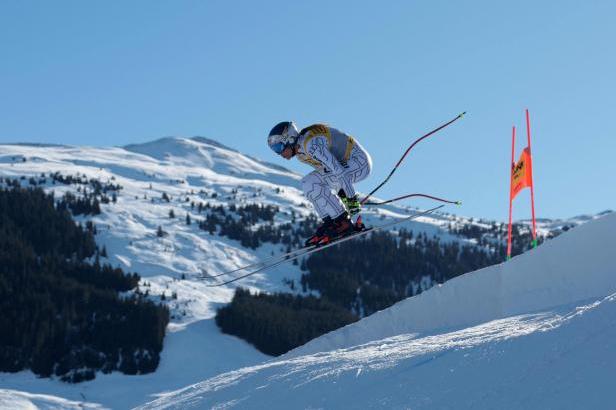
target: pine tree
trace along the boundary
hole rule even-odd
[[[161,226],[159,225],[157,229],[157,237],[162,237],[166,235],[166,234],[163,230]]]

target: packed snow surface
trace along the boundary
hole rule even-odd
[[[44,410],[62,410],[99,409],[104,408],[97,404],[90,403],[79,401],[73,401],[49,395],[37,394],[33,394],[12,390],[0,389],[0,409],[13,410],[33,410],[37,409]]]
[[[317,339],[281,358],[219,375],[175,392],[162,394],[160,398],[138,408],[143,409],[229,408],[298,409],[316,408],[349,409],[385,408],[390,409],[549,409],[610,408],[614,400],[614,374],[616,367],[616,266],[612,252],[616,247],[616,214],[610,214],[570,231],[534,250],[503,264],[464,275],[351,325]]]

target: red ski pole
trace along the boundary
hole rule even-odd
[[[360,203],[363,204],[377,191],[384,185],[385,185],[398,168],[405,158],[409,152],[413,149],[416,144],[432,135],[456,121],[464,116],[467,112],[463,112],[448,122],[429,132],[416,140],[409,146],[400,159],[396,164],[386,179],[382,182],[365,197]]]

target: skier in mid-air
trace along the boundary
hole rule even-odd
[[[341,241],[351,240],[379,230],[383,231],[399,224],[413,220],[441,209],[445,204],[398,219],[368,228],[364,228],[359,216],[354,224],[350,216],[359,212],[362,204],[378,206],[413,197],[425,197],[441,202],[461,205],[460,201],[453,201],[424,194],[414,193],[383,201],[368,202],[369,198],[389,180],[415,145],[463,117],[464,112],[454,118],[420,137],[409,146],[386,178],[360,202],[354,188],[353,184],[365,179],[371,173],[372,163],[369,154],[350,136],[336,129],[323,124],[314,124],[299,131],[293,122],[288,121],[277,124],[269,133],[268,144],[273,151],[288,160],[296,156],[301,161],[313,166],[315,170],[302,179],[302,187],[306,196],[313,204],[323,222],[318,228],[315,234],[306,241],[306,246],[262,261],[244,266],[213,276],[218,278],[251,268],[250,272],[216,283],[205,285],[211,287],[224,286],[292,260],[296,260],[334,245]]]
[[[323,244],[354,232],[356,228],[350,217],[359,212],[361,205],[353,184],[365,179],[371,172],[372,162],[369,154],[353,137],[325,124],[314,124],[299,131],[293,121],[286,121],[278,124],[269,132],[268,145],[277,154],[288,160],[295,156],[302,162],[309,164],[316,169],[302,179],[302,188],[306,197],[312,202],[316,211],[323,221],[313,236],[306,241],[306,245]]]

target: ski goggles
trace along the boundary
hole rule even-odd
[[[285,148],[285,144],[281,143],[283,142],[279,142],[272,145],[270,145],[271,149],[277,154],[279,155],[282,153]]]

